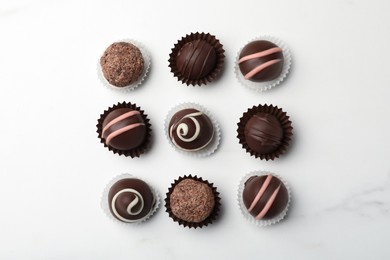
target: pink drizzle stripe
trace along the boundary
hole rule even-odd
[[[261,212],[256,216],[256,220],[258,220],[262,218],[266,215],[273,203],[280,189],[281,185],[280,184],[276,190],[275,190],[270,198]]]
[[[112,139],[121,134],[125,132],[135,128],[139,126],[144,125],[143,123],[138,123],[134,124],[124,127],[113,132],[109,135],[108,136],[106,139],[106,143],[109,143]]]
[[[272,178],[272,175],[268,175],[262,186],[254,199],[249,209],[248,208],[249,213],[254,208],[265,191],[269,184]]]
[[[135,111],[130,111],[115,118],[106,125],[103,129],[102,133],[103,133],[110,127],[116,123],[124,119],[140,113],[139,111],[133,110]]]
[[[263,51],[248,55],[241,58],[238,63],[241,63],[245,61],[257,58],[260,58],[269,55],[279,52],[282,52],[282,49],[278,47],[276,47]]]
[[[245,75],[244,79],[248,79],[252,77],[261,71],[270,66],[281,61],[281,59],[275,59],[262,64],[255,68]]]

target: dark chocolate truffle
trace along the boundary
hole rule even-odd
[[[242,50],[239,56],[239,60],[238,62],[239,68],[245,79],[256,82],[264,82],[273,80],[277,78],[281,73],[283,68],[284,58],[282,49],[273,43],[265,40],[258,40],[248,43]]]
[[[196,151],[200,150],[204,148],[212,141],[214,134],[214,129],[213,125],[211,121],[207,115],[200,111],[195,109],[190,108],[181,110],[174,114],[170,121],[169,126],[169,135],[170,139],[174,145],[178,148],[182,150],[189,151]]]
[[[185,227],[194,228],[205,226],[213,222],[219,214],[220,202],[219,194],[213,185],[196,176],[193,177],[190,175],[188,176],[181,177],[173,183],[167,194],[165,201],[167,211],[172,219]]]
[[[183,220],[190,222],[194,222],[198,223],[202,221],[208,217],[212,211],[214,207],[215,203],[214,196],[211,188],[207,184],[190,179],[185,179],[176,185],[172,192],[170,196],[170,204],[172,212],[175,216]]]
[[[245,136],[246,142],[250,149],[256,152],[263,154],[271,153],[277,150],[281,144],[283,137],[283,129],[280,123],[277,118],[273,115],[259,112],[251,117],[248,121],[245,126]]]
[[[292,130],[291,121],[285,112],[277,107],[272,105],[268,105],[260,105],[249,108],[247,112],[245,112],[238,123],[237,136],[242,147],[249,153],[257,158],[269,160],[273,160],[285,152],[288,146],[292,136]]]
[[[153,192],[149,186],[143,181],[135,178],[134,178],[128,178],[117,181],[110,189],[108,195],[108,202],[109,208],[114,217],[121,221],[125,222],[130,223],[140,222],[149,216],[152,212],[156,202],[156,198]]]
[[[115,153],[122,155],[134,157],[139,157],[148,147],[150,143],[151,131],[151,126],[147,117],[141,109],[134,104],[123,102],[113,106],[103,113],[98,121],[97,130],[102,143]]]
[[[289,198],[288,190],[282,181],[278,178],[270,174],[269,175],[257,176],[253,176],[248,179],[245,184],[242,196],[244,204],[250,214],[257,220],[268,220],[279,216],[286,208],[288,204]]]
[[[105,51],[103,55],[100,60],[100,64],[102,69],[103,74],[107,81],[112,85],[119,87],[124,87],[132,84],[136,82],[141,76],[143,72],[144,68],[144,59],[141,52],[139,48],[134,45],[130,43],[124,42],[117,42],[110,45]]]
[[[145,123],[139,111],[128,108],[119,108],[112,111],[107,115],[103,121],[103,125],[102,136],[105,140],[106,144],[114,148],[121,150],[130,150],[135,148],[142,144],[145,138],[146,132],[146,128]]]
[[[213,35],[202,33],[193,33],[182,38],[174,47],[170,55],[169,64],[171,71],[179,80],[188,85],[202,85],[212,81],[217,77],[221,70],[224,62],[224,51],[219,41]]]
[[[182,47],[177,54],[176,59],[176,65],[179,72],[185,77],[192,80],[197,80],[202,78],[209,74],[216,66],[217,59],[217,55],[215,49],[207,41],[198,39],[187,43]]]

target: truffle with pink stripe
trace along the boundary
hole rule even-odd
[[[288,204],[289,196],[288,191],[286,187],[282,181],[278,178],[270,174],[266,175],[260,176],[252,176],[245,182],[242,196],[244,204],[250,214],[257,220],[269,220],[279,216],[286,208]]]
[[[256,40],[246,45],[242,50],[239,56],[238,64],[239,68],[245,79],[256,82],[264,82],[271,81],[277,78],[281,75],[283,68],[284,58],[283,54],[283,50],[275,44],[269,41],[263,40]]]

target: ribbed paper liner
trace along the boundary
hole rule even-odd
[[[151,125],[147,116],[142,109],[135,104],[123,102],[117,104],[110,107],[101,114],[98,120],[97,129],[98,137],[103,145],[115,154],[123,155],[127,157],[129,156],[133,158],[136,157],[140,157],[140,155],[144,153],[149,149],[151,141]],[[109,113],[118,108],[130,108],[134,110],[140,111],[140,113],[145,123],[146,131],[145,139],[142,145],[131,150],[120,150],[112,147],[106,144],[104,139],[102,136],[102,129],[103,129],[102,125],[105,118]]]
[[[144,222],[148,219],[156,212],[160,205],[160,197],[158,193],[157,193],[155,189],[142,179],[126,173],[123,173],[113,178],[106,186],[103,192],[101,199],[101,206],[106,215],[112,220],[116,222],[118,222],[125,225],[128,224],[132,225],[137,224]],[[124,222],[118,219],[111,213],[108,200],[108,195],[111,188],[114,184],[120,180],[125,179],[130,179],[128,178],[134,179],[138,179],[144,181],[148,185],[151,190],[153,194],[155,199],[155,203],[152,209],[149,213],[149,214],[144,217],[136,222]]]
[[[97,74],[99,79],[103,85],[107,87],[115,90],[128,91],[132,91],[142,83],[146,77],[149,71],[151,63],[151,60],[150,55],[146,48],[145,48],[143,44],[132,39],[125,39],[114,42],[114,43],[121,42],[125,42],[130,43],[137,47],[140,50],[144,60],[144,68],[142,73],[137,80],[137,81],[129,85],[122,87],[120,87],[110,84],[104,76],[100,62],[100,57],[102,57],[104,53],[104,51],[102,54],[99,58],[97,65]]]
[[[165,203],[166,211],[173,220],[174,222],[178,222],[179,225],[183,225],[184,227],[193,228],[201,228],[208,225],[213,223],[219,215],[221,206],[219,194],[216,187],[213,186],[213,183],[210,183],[206,180],[204,180],[200,177],[190,175],[186,176],[179,177],[179,178],[172,183],[166,194]],[[172,212],[170,206],[170,196],[174,189],[176,185],[186,179],[190,179],[204,183],[208,185],[212,190],[214,195],[215,201],[214,209],[208,217],[203,221],[198,223],[185,221],[177,217]]]
[[[238,205],[243,215],[248,221],[257,226],[269,226],[277,223],[281,221],[287,214],[287,212],[289,208],[291,200],[291,192],[290,188],[288,184],[284,179],[279,176],[267,171],[253,171],[244,176],[241,181],[238,188]],[[256,220],[248,211],[243,201],[243,197],[242,195],[244,190],[245,184],[245,183],[250,177],[255,176],[266,176],[270,174],[279,179],[280,179],[285,186],[288,192],[288,201],[285,209],[277,216],[271,219],[265,220]]]
[[[204,107],[196,103],[186,102],[187,103],[182,103],[172,108],[168,113],[165,120],[164,125],[165,133],[167,138],[169,142],[175,150],[181,153],[197,157],[206,157],[210,155],[216,151],[219,145],[221,137],[221,131],[218,123],[212,114]],[[206,115],[211,121],[214,128],[214,133],[212,141],[208,145],[202,149],[197,151],[186,151],[179,148],[174,145],[169,135],[169,125],[170,121],[174,114],[184,109],[189,109],[191,108],[200,111]]]
[[[278,157],[286,151],[292,136],[292,129],[291,122],[288,115],[281,109],[276,106],[264,104],[266,105],[262,105],[254,106],[244,113],[240,120],[238,124],[237,135],[239,142],[246,151],[257,158],[268,160],[273,160]],[[254,151],[247,145],[244,132],[245,130],[245,126],[249,119],[258,112],[265,113],[275,116],[279,121],[283,129],[283,138],[281,144],[277,150],[271,153],[264,154],[258,153]]]
[[[224,51],[223,46],[215,36],[208,33],[202,33],[196,32],[198,33],[192,33],[183,37],[176,43],[172,49],[169,60],[168,60],[171,71],[178,80],[185,84],[194,86],[196,85],[201,86],[202,84],[206,85],[207,83],[215,80],[219,75],[221,71],[224,64]],[[211,72],[203,78],[195,80],[189,79],[184,76],[177,68],[176,63],[176,59],[177,53],[185,44],[195,40],[206,40],[209,44],[213,46],[217,54],[217,58],[216,65],[213,71]]]
[[[240,49],[236,57],[234,71],[239,82],[246,87],[255,91],[260,92],[268,90],[282,83],[288,74],[291,68],[292,60],[290,51],[284,43],[280,40],[276,38],[271,36],[265,35],[266,36],[261,36],[253,39],[246,44],[248,44],[251,42],[259,40],[264,40],[269,41],[275,44],[282,49],[284,58],[283,68],[281,74],[275,79],[270,81],[264,82],[255,82],[245,79],[239,68],[239,63],[238,65],[239,57],[241,52],[244,47]]]

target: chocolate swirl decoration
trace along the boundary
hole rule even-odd
[[[155,203],[155,198],[150,188],[146,183],[141,180],[133,178],[129,178],[127,179],[123,179],[115,183],[111,188],[108,195],[109,205],[110,210],[114,217],[121,221],[129,223],[139,222],[146,218],[152,210]]]
[[[275,79],[282,73],[283,65],[284,58],[282,49],[273,43],[268,41],[262,40],[257,40],[259,41],[254,41],[246,45],[240,53],[238,62],[239,68],[245,79],[256,82],[261,82],[270,81]]]
[[[200,150],[204,148],[212,141],[214,134],[214,128],[212,123],[208,116],[201,112],[195,109],[184,109],[174,114],[169,124],[169,136],[173,144],[178,148],[187,151],[196,151]]]

